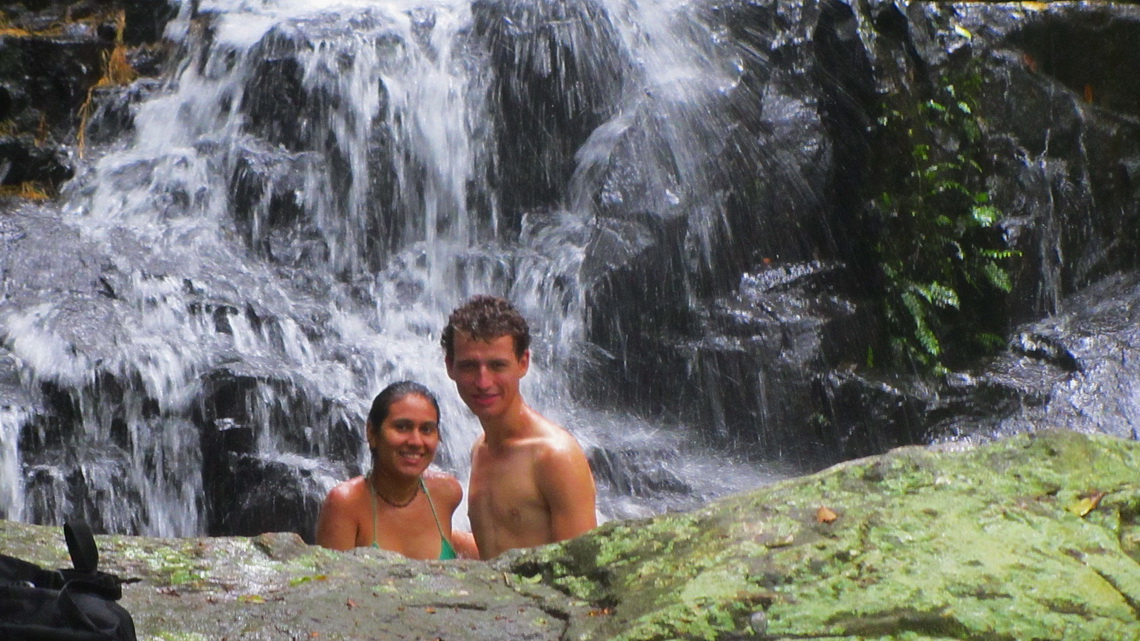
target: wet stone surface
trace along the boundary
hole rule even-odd
[[[611,521],[582,537],[564,543],[506,554],[495,561],[413,561],[368,548],[342,554],[306,545],[294,533],[266,534],[251,538],[169,539],[115,536],[98,536],[102,569],[142,580],[125,586],[123,603],[134,616],[140,639],[321,639],[665,641],[671,639],[829,639],[833,641],[941,639],[1055,639],[1101,641],[1140,638],[1140,484],[1140,443],[1062,430],[1020,435],[978,447],[907,447],[720,500],[696,510],[640,520]],[[0,521],[0,550],[53,568],[67,563],[61,529]]]

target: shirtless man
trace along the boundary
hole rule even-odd
[[[453,312],[441,338],[448,375],[455,382],[458,394],[481,422],[484,432],[473,448],[469,496],[469,517],[481,558],[490,559],[509,549],[530,547],[575,537],[597,526],[594,479],[582,448],[568,431],[547,419],[526,404],[519,392],[520,381],[528,372],[530,338],[527,323],[508,301],[490,296],[476,296]]]

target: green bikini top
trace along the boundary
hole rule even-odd
[[[440,560],[450,560],[459,558],[456,551],[448,539],[444,536],[437,512],[422,476],[419,480],[420,486],[426,496],[434,518],[441,541]],[[376,539],[376,534],[378,530],[378,516],[376,495],[376,491],[372,483],[370,473],[367,480],[370,491],[373,521],[373,538],[372,547],[376,548],[380,547]]]

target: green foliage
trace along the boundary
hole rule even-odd
[[[916,364],[922,372],[944,373],[950,363],[1000,348],[1004,319],[1001,306],[1012,287],[1009,268],[1017,253],[1008,247],[1001,225],[1002,213],[991,203],[982,165],[982,132],[969,96],[979,91],[980,79],[974,78],[962,82],[965,92],[951,84],[933,91],[933,96],[923,99],[906,94],[889,98],[878,121],[881,157],[876,159],[873,184],[882,190],[870,208],[870,222],[875,238],[873,252],[876,260],[893,365]]]

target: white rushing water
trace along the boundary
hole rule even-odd
[[[199,414],[212,391],[208,373],[226,370],[237,381],[258,381],[242,397],[258,456],[310,475],[318,494],[367,461],[363,446],[352,460],[336,460],[336,426],[348,424],[356,435],[373,394],[392,380],[420,380],[440,395],[445,443],[438,464],[466,480],[469,451],[480,429],[457,397],[445,373],[437,338],[450,310],[473,293],[508,295],[533,323],[535,360],[522,388],[533,406],[564,424],[613,468],[601,494],[602,518],[647,514],[676,507],[670,491],[699,499],[764,483],[771,477],[722,453],[702,451],[682,426],[654,426],[636,417],[586,408],[572,396],[567,363],[587,354],[585,293],[579,278],[601,182],[618,154],[644,150],[644,188],[628,206],[692,212],[693,239],[719,233],[722,204],[707,169],[726,127],[711,107],[738,81],[740,63],[685,3],[607,1],[624,73],[612,113],[574,153],[576,164],[558,212],[501,212],[493,69],[473,30],[472,6],[466,2],[279,1],[205,0],[185,3],[166,35],[183,51],[178,73],[135,108],[132,140],[102,150],[68,188],[67,222],[104,254],[116,274],[114,305],[98,330],[111,348],[85,352],[43,319],[84,312],[51,304],[7,319],[11,349],[33,384],[46,381],[70,389],[82,431],[59,466],[36,462],[37,496],[24,496],[16,438],[25,416],[0,414],[0,500],[9,518],[24,516],[30,503],[57,517],[74,508],[66,479],[77,472],[98,500],[105,529],[174,536],[199,534],[207,527]],[[305,111],[282,121],[274,82],[295,78]],[[296,60],[294,75],[267,76],[281,60]],[[693,246],[694,260],[708,260],[708,239]],[[281,223],[280,202],[289,203],[296,220]],[[689,488],[670,490],[663,477],[681,478]],[[243,197],[241,178],[261,189]],[[297,415],[301,395],[316,409]],[[608,206],[620,206],[621,194],[603,195]],[[521,233],[505,227],[523,213]],[[214,422],[221,433],[233,426],[222,416]],[[105,376],[130,383],[109,390]]]

